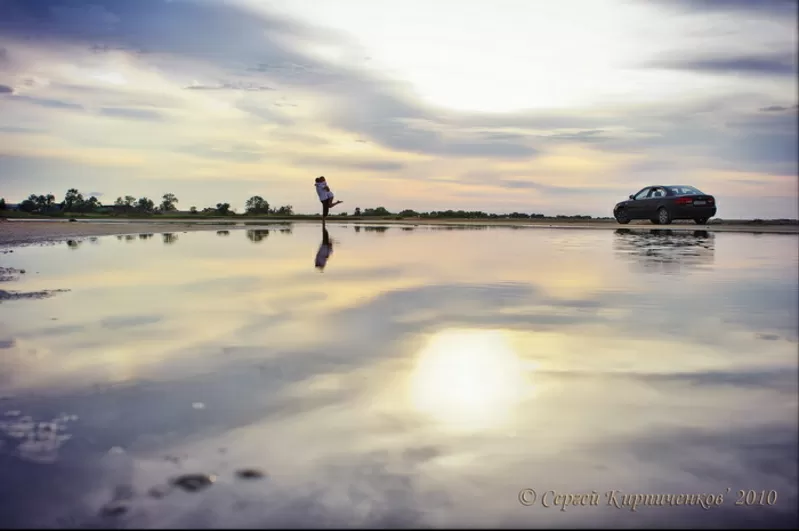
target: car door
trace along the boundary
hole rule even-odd
[[[664,201],[667,195],[666,190],[662,187],[656,187],[651,188],[647,198],[640,203],[642,203],[641,214],[644,219],[654,219],[657,215],[657,211]]]
[[[645,215],[644,213],[647,199],[650,192],[650,187],[646,187],[634,195],[632,199],[628,203],[628,212],[630,216],[630,219],[645,219]]]

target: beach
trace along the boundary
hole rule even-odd
[[[264,220],[200,221],[170,220],[149,221],[133,220],[97,221],[93,220],[72,222],[57,220],[7,220],[0,223],[0,245],[10,246],[112,235],[151,233],[165,233],[246,229],[258,226],[293,223],[304,224],[321,222],[317,220]],[[692,224],[653,225],[647,222],[622,225],[610,222],[595,221],[571,222],[495,220],[442,220],[438,219],[370,220],[351,220],[333,217],[326,222],[330,225],[349,224],[371,225],[384,224],[398,225],[505,226],[535,228],[615,230],[619,229],[692,231],[699,230],[722,232],[787,234],[799,234],[799,225],[732,225],[713,224],[701,226]]]

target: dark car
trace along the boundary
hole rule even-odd
[[[637,193],[629,196],[629,200],[622,201],[614,207],[613,214],[618,223],[627,225],[631,220],[648,219],[653,223],[666,225],[675,220],[693,220],[698,224],[706,224],[711,217],[715,216],[717,211],[715,197],[706,194],[691,186],[680,185],[666,186],[647,186]]]

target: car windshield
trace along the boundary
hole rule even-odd
[[[705,195],[704,193],[693,187],[689,186],[669,186],[669,190],[676,195]]]

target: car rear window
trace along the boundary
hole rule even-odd
[[[677,195],[703,195],[701,191],[693,187],[687,186],[673,186],[668,188],[672,191],[671,192]]]

